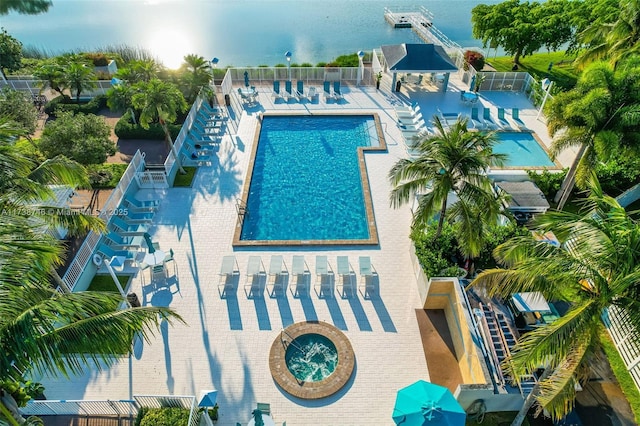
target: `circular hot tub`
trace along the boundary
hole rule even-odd
[[[346,336],[335,327],[323,322],[304,322],[291,325],[281,332],[272,345],[270,353],[270,367],[273,378],[283,390],[292,395],[304,399],[320,399],[334,394],[344,386],[353,374],[355,359],[352,347]]]

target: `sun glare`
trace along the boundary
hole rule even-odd
[[[189,44],[187,37],[183,33],[170,29],[162,29],[151,34],[148,44],[149,48],[154,56],[158,58],[167,68],[174,69],[178,69],[183,62],[183,57],[189,53],[187,52]]]

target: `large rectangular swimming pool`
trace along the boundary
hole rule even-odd
[[[301,115],[267,116],[263,117],[257,136],[252,165],[250,164],[243,197],[246,214],[240,218],[233,245],[366,244],[377,244],[377,235],[369,191],[369,186],[363,154],[364,149],[386,149],[377,116],[371,115]]]
[[[540,168],[544,167],[551,168],[556,168],[557,166],[550,158],[544,149],[536,139],[534,134],[527,132],[497,132],[498,141],[493,148],[493,152],[507,154],[508,156],[505,166],[511,168]]]

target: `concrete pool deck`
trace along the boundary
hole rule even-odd
[[[410,257],[410,205],[394,211],[389,205],[388,171],[397,160],[406,156],[401,134],[395,123],[394,107],[403,99],[370,88],[345,87],[346,102],[326,104],[322,95],[317,103],[274,103],[269,89],[261,88],[259,104],[244,113],[236,136],[226,136],[212,165],[199,168],[191,188],[172,188],[166,191],[153,223],[152,236],[164,250],[173,249],[177,266],[177,279],[171,287],[144,286],[140,274],[132,280],[131,290],[150,305],[172,307],[188,324],[162,325],[149,344],[137,342],[131,356],[123,359],[115,366],[102,372],[95,371],[72,379],[43,380],[48,399],[127,399],[134,395],[198,395],[202,389],[218,389],[219,426],[245,424],[257,402],[270,403],[274,420],[294,426],[324,424],[341,425],[390,424],[397,390],[419,379],[430,379],[415,311],[422,308]],[[316,110],[327,112],[351,112],[378,113],[389,151],[385,153],[364,153],[380,245],[371,247],[232,248],[232,242],[237,220],[236,205],[246,176],[259,112],[312,112]],[[282,329],[295,322],[308,320],[325,321],[343,331],[350,341],[355,354],[355,373],[345,387],[329,398],[313,401],[299,400],[281,391],[274,382],[269,369],[269,348]],[[367,300],[359,292],[356,297],[343,298],[336,292],[334,298],[321,298],[312,290],[309,298],[294,298],[289,291],[277,297],[247,298],[243,290],[249,256],[261,256],[265,264],[273,254],[282,255],[289,269],[293,255],[304,255],[311,272],[313,288],[316,255],[326,255],[335,271],[337,255],[348,256],[352,265],[357,266],[358,256],[369,256],[378,273],[379,293]],[[548,138],[543,123],[533,119],[536,113],[522,94],[490,93],[482,102],[493,97],[497,105],[521,107],[521,118],[540,135]],[[221,298],[218,290],[219,274],[223,256],[234,254],[240,267],[237,294]],[[461,110],[457,92],[442,94],[419,94],[410,98],[420,103],[425,119],[438,107],[443,111]],[[497,102],[500,97],[514,102],[510,105]],[[440,368],[436,359],[429,368]]]

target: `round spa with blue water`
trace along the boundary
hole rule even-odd
[[[335,327],[327,323],[310,321],[293,324],[280,332],[272,345],[270,353],[270,367],[272,375],[277,384],[286,392],[301,399],[322,399],[334,394],[344,387],[353,374],[355,363],[355,358],[351,344],[345,335]]]

